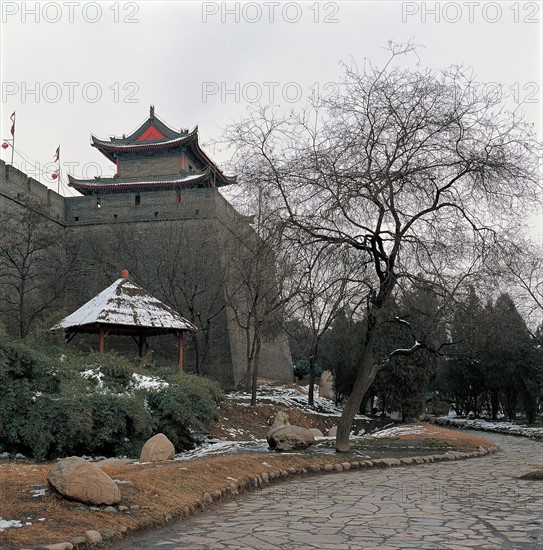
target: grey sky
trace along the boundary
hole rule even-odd
[[[386,41],[405,42],[411,39],[419,45],[420,66],[442,68],[456,63],[473,67],[479,82],[502,83],[508,93],[525,102],[524,109],[542,135],[542,32],[543,4],[539,1],[493,2],[476,1],[442,2],[357,1],[343,2],[99,2],[2,2],[1,68],[2,86],[1,138],[10,138],[10,114],[16,110],[16,150],[41,166],[51,162],[60,143],[64,181],[67,170],[78,176],[94,176],[98,169],[110,176],[113,166],[89,144],[91,132],[100,137],[130,133],[146,118],[150,104],[154,104],[158,115],[170,126],[191,128],[198,123],[202,142],[220,136],[220,128],[243,115],[248,102],[257,99],[295,109],[297,96],[307,97],[312,90],[337,81],[341,74],[340,61],[362,63],[365,56],[378,65],[386,60]],[[51,178],[52,166],[39,173],[17,156],[14,163],[56,190],[58,184]],[[1,149],[2,160],[10,161],[11,149]],[[415,67],[416,55],[401,62]],[[219,161],[225,160],[220,153],[210,154]]]

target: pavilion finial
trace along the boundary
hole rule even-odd
[[[154,117],[154,105],[150,105],[150,118],[153,119]]]

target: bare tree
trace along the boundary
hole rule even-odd
[[[64,295],[74,275],[72,268],[67,261],[64,245],[64,232],[62,227],[47,217],[40,204],[28,199],[18,214],[9,216],[2,215],[0,226],[0,291],[1,295],[0,310],[4,317],[16,325],[18,334],[22,339],[27,335],[34,322],[42,317],[56,307],[61,307]]]
[[[381,70],[366,62],[362,68],[346,67],[344,80],[335,96],[314,100],[302,113],[282,115],[272,108],[256,108],[247,119],[227,130],[227,137],[236,149],[238,172],[248,179],[257,174],[271,196],[281,203],[282,220],[314,241],[353,248],[361,265],[371,270],[372,278],[366,281],[366,325],[356,380],[339,422],[335,449],[348,451],[350,428],[363,396],[384,364],[373,359],[377,327],[390,319],[387,306],[399,288],[409,286],[411,281],[427,281],[453,292],[483,271],[489,249],[500,240],[501,233],[516,224],[534,205],[538,193],[537,148],[530,126],[515,112],[509,112],[503,98],[475,87],[464,69],[456,67],[443,71],[399,69],[393,66],[396,56],[413,48],[392,48],[391,60]],[[391,351],[390,356],[412,354],[422,347],[414,329],[412,348]]]
[[[225,286],[228,308],[244,335],[246,354],[246,374],[244,378],[245,386],[251,390],[251,406],[256,405],[260,354],[263,342],[275,340],[283,329],[282,318],[284,309],[292,295],[293,287],[287,287],[284,282],[291,269],[289,258],[282,245],[284,228],[282,222],[278,224],[270,209],[263,208],[263,196],[257,192],[258,200],[244,206],[250,209],[253,204],[257,211],[251,225],[244,220],[239,220],[228,228],[230,235],[225,244],[224,262],[226,275]]]
[[[289,318],[298,320],[304,327],[305,344],[309,365],[309,381],[308,404],[314,406],[314,389],[316,365],[323,337],[339,314],[347,307],[354,314],[360,306],[359,294],[360,276],[364,274],[357,273],[357,265],[353,260],[351,250],[345,247],[332,246],[328,243],[316,243],[298,242],[287,245],[293,258],[294,269],[288,279],[293,286],[287,314]]]
[[[497,273],[501,280],[495,280],[495,287],[499,285],[514,297],[525,317],[535,329],[543,321],[543,247],[521,236],[518,227],[515,235],[508,239],[503,239],[495,248],[489,277]]]

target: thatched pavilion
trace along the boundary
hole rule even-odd
[[[122,335],[131,336],[138,343],[139,357],[143,355],[146,337],[167,334],[174,334],[178,339],[178,355],[179,371],[183,371],[183,332],[197,332],[198,328],[174,310],[128,279],[128,270],[122,270],[119,279],[71,314],[54,326],[52,330],[61,329],[65,330],[68,343],[78,333],[97,333],[99,337],[99,352],[104,354],[105,346],[105,338],[109,335]]]

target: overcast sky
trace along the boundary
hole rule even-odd
[[[231,119],[239,120],[250,102],[272,103],[295,109],[313,90],[327,92],[341,76],[340,61],[362,63],[365,57],[380,65],[387,59],[387,41],[419,43],[418,55],[401,61],[412,66],[443,68],[455,63],[473,67],[478,83],[501,83],[513,101],[523,101],[526,113],[542,135],[542,30],[543,6],[540,0],[508,2],[461,1],[453,2],[350,1],[346,2],[158,2],[2,2],[1,65],[2,91],[1,138],[10,138],[10,114],[16,110],[15,152],[14,164],[56,190],[52,166],[42,168],[53,160],[56,148],[60,143],[63,179],[67,171],[77,176],[112,175],[114,166],[89,144],[91,134],[104,138],[131,132],[147,118],[150,104],[155,105],[156,114],[173,128],[192,128],[198,123],[201,142],[219,137],[222,129]],[[2,159],[10,163],[11,148],[1,150]],[[217,152],[210,155],[220,162],[226,160]],[[74,194],[63,187],[62,194]]]

